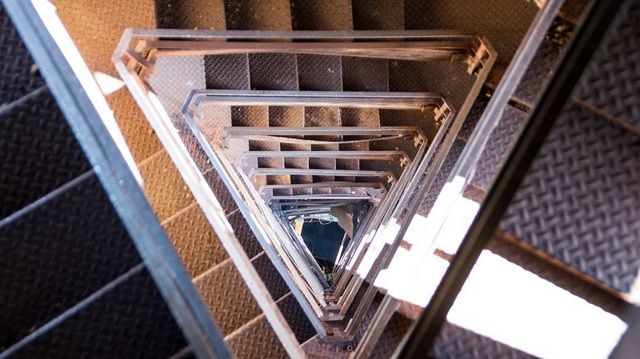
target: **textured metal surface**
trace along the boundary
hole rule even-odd
[[[63,23],[88,66],[93,71],[99,71],[112,76],[117,76],[116,72],[111,60],[115,48],[122,34],[126,28],[154,28],[156,24],[154,5],[154,0],[143,0],[132,2],[119,0],[106,2],[99,0],[54,0],[54,4]]]
[[[356,30],[404,30],[404,0],[352,0],[353,16],[353,28]]]
[[[268,108],[263,106],[252,106],[250,107],[232,107],[231,116],[232,114],[232,126],[264,127],[268,127]]]
[[[447,154],[437,174],[436,175],[432,184],[432,188],[427,192],[418,209],[417,214],[426,217],[431,209],[437,198],[444,186],[453,168],[466,143],[459,139],[456,139],[451,147],[450,151]]]
[[[230,259],[221,263],[196,279],[194,283],[199,291],[211,314],[223,335],[228,335],[252,319],[261,314],[260,309],[236,268],[234,267],[233,263]]]
[[[155,26],[155,18],[153,10],[153,0],[146,0],[138,1],[133,4],[123,1],[111,1],[107,3],[93,0],[56,0],[54,2],[58,10],[58,14],[90,69],[108,74],[112,76],[116,76],[111,59],[114,49],[124,29],[130,27],[138,27],[143,28]],[[158,151],[161,147],[149,125],[129,93],[125,90],[120,90],[106,98],[113,111],[115,117],[135,160],[140,161]]]
[[[587,102],[598,109],[606,112],[611,116],[626,122],[640,132],[640,72],[638,68],[640,60],[640,1],[633,1],[628,11],[618,24],[616,28],[609,32],[583,75],[576,95],[580,99]]]
[[[296,60],[295,55],[285,54],[249,54],[249,66],[251,77],[251,89],[260,90],[298,90],[296,71]]]
[[[228,30],[291,30],[291,19],[290,4],[288,0],[226,0],[225,5],[226,25]]]
[[[522,1],[500,0],[484,2],[480,4],[463,0],[437,1],[405,0],[404,4],[405,24],[406,29],[456,29],[481,34],[489,40],[497,53],[498,57],[490,78],[495,83],[510,61],[526,32],[538,9],[534,2]]]
[[[467,66],[459,62],[452,64],[447,61],[432,61],[426,62],[404,61],[391,61],[389,64],[389,87],[390,91],[428,91],[441,94],[454,109],[459,109],[463,103],[476,78],[466,73]]]
[[[2,5],[0,5],[0,112],[4,105],[16,100],[39,87],[44,85],[44,81],[41,78],[34,63],[25,47],[20,40],[19,36],[13,26]]]
[[[391,358],[396,349],[407,332],[413,323],[412,320],[396,312],[392,316],[384,330],[380,339],[374,346],[371,357],[376,358]]]
[[[551,75],[556,64],[560,59],[565,45],[568,41],[573,30],[573,24],[561,19],[555,19],[552,25],[537,51],[529,66],[525,72],[521,81],[514,93],[513,97],[531,107],[540,93],[545,82]]]
[[[615,315],[622,317],[630,305],[619,297],[604,289],[593,280],[578,272],[559,261],[552,258],[548,254],[523,243],[503,232],[497,230],[486,248],[511,262],[558,286]]]
[[[226,215],[228,215],[237,209],[237,205],[231,195],[227,189],[220,176],[216,171],[212,169],[204,173],[204,177],[220,204]]]
[[[346,91],[389,91],[388,63],[387,60],[379,59],[344,57],[342,60],[342,66],[343,88]]]
[[[299,90],[333,90],[338,91],[342,90],[342,85],[341,58],[336,56],[312,55],[301,54],[297,56],[297,66],[299,86]]]
[[[224,260],[228,257],[215,233],[211,227],[204,214],[197,204],[195,202],[184,210],[179,212],[163,223],[163,227],[190,275],[195,277]]]
[[[250,89],[249,76],[249,68],[248,55],[237,54],[237,55],[204,56],[204,68],[206,80],[206,88],[211,89]]]
[[[259,359],[267,357],[272,358],[287,358],[286,352],[280,343],[273,330],[264,316],[260,316],[254,321],[245,326],[226,338],[226,342],[229,348],[236,358],[241,359]]]
[[[44,334],[12,356],[16,358],[68,358],[73,356],[99,358],[153,358],[168,357],[186,346],[186,342],[163,299],[147,271],[143,270],[139,272],[97,299],[86,307]]]
[[[90,176],[38,207],[32,209],[13,220],[0,224],[0,261],[2,265],[2,274],[0,278],[0,349],[8,346],[61,313],[140,262],[137,252],[96,177]]]
[[[224,30],[226,25],[225,21],[224,0],[192,0],[188,1],[174,0],[155,0],[155,6],[158,28],[179,29],[207,29]]]
[[[251,261],[256,271],[266,286],[273,300],[276,301],[289,292],[289,289],[281,276],[267,255],[263,252]]]
[[[601,117],[578,106],[573,105],[562,114],[511,203],[499,227],[526,243],[547,253],[583,273],[620,292],[628,292],[640,268],[640,220],[640,144],[636,138]]]
[[[476,171],[471,182],[478,187],[487,190],[491,185],[501,167],[501,165],[510,151],[520,131],[524,125],[527,118],[527,114],[510,106],[508,106],[503,112],[501,120],[489,136],[489,140],[481,155],[476,167]]]
[[[336,343],[328,343],[317,335],[304,342],[302,346],[308,358],[319,359],[344,359],[348,358],[351,352],[346,350],[347,346],[351,345],[351,348],[353,348],[352,344]]]
[[[430,356],[437,359],[444,359],[448,358],[455,359],[482,359],[486,358],[515,359],[533,358],[533,356],[493,340],[452,324],[445,322],[440,334],[434,343]]]
[[[162,221],[168,218],[179,210],[184,208],[193,202],[193,198],[186,185],[165,150],[147,159],[143,162],[139,164],[140,172],[143,178],[145,192],[158,218]]]
[[[277,303],[278,306],[283,315],[297,339],[300,343],[304,342],[310,338],[317,334],[301,307],[293,295],[288,295]]]
[[[156,59],[155,64],[155,73],[149,77],[148,82],[154,91],[169,116],[175,121],[176,118],[182,118],[181,110],[185,100],[189,94],[194,88],[199,89],[205,88],[206,84],[204,57],[200,55],[192,56],[162,56]]]
[[[458,134],[458,138],[464,141],[468,141],[472,133],[481,117],[490,99],[490,93],[485,89],[483,89],[478,96],[474,102],[467,116],[463,123]]]
[[[107,97],[108,104],[113,111],[120,130],[122,132],[128,147],[132,154],[135,161],[139,162],[147,158],[162,149],[162,147],[153,130],[129,92],[122,90]]]
[[[261,246],[241,213],[239,211],[232,214],[228,217],[229,222],[234,231],[236,237],[247,254],[250,259],[254,257],[263,251]]]
[[[22,101],[0,111],[0,198],[0,219],[18,210],[51,191],[90,169],[81,149],[47,89],[43,88]]]
[[[352,29],[352,12],[350,0],[335,0],[331,1],[319,0],[291,0],[291,6],[292,26],[293,30],[348,30]]]

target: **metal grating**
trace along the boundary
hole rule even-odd
[[[2,197],[0,204],[0,220],[90,169],[83,153],[47,89],[43,88],[31,94],[20,102],[0,112],[0,193]]]

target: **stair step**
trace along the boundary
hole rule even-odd
[[[113,113],[119,128],[122,133],[136,163],[145,159],[162,149],[161,145],[149,123],[129,92],[121,90],[107,97],[109,107],[113,109]]]
[[[354,22],[352,27],[356,30],[404,30],[404,0],[352,0],[353,14]]]
[[[525,359],[534,357],[526,353],[506,345],[452,324],[446,321],[439,335],[435,340],[430,355],[436,358],[458,358],[463,357],[471,359],[492,358],[520,358]]]
[[[265,252],[263,252],[251,260],[251,261],[257,272],[267,287],[271,296],[275,302],[277,301],[290,292],[290,291],[283,279]]]
[[[33,358],[42,357],[61,359],[74,355],[94,357],[140,357],[149,358],[168,357],[188,345],[164,300],[147,270],[141,266],[141,270],[133,271],[119,283],[111,288],[105,287],[100,295],[85,302],[60,322],[14,352],[11,357]],[[92,272],[81,272],[85,275]]]
[[[235,54],[233,55],[204,56],[204,65],[207,89],[241,89],[250,90],[249,65],[249,57],[245,54]]]
[[[0,61],[3,65],[0,71],[0,80],[2,80],[2,87],[0,87],[0,111],[2,111],[2,107],[11,103],[19,99],[37,89],[45,85],[44,81],[40,75],[36,66],[25,46],[22,42],[16,30],[13,26],[3,7],[0,7],[0,31],[3,35],[0,38],[0,48],[4,49],[0,53]]]
[[[478,33],[492,40],[490,41],[499,55],[489,80],[496,84],[509,63],[538,10],[534,2],[514,2],[507,0],[501,0],[488,3],[478,4],[464,0],[438,1],[404,0],[405,27],[407,30],[430,29],[464,29],[473,33]],[[460,86],[448,86],[450,90]]]
[[[228,257],[214,231],[197,203],[194,202],[162,223],[164,229],[189,273],[192,279],[203,273],[208,269],[227,259]]]
[[[0,352],[68,309],[140,262],[140,258],[124,227],[95,175],[91,172],[87,172],[12,217],[0,220],[0,260],[3,270],[0,298],[3,308],[0,312],[2,327],[0,339]]]
[[[194,284],[200,293],[207,307],[223,335],[228,335],[262,313],[260,308],[231,260],[227,259],[194,279]]]
[[[260,315],[252,321],[232,334],[226,337],[225,341],[230,350],[236,358],[240,359],[244,358],[248,359],[263,358],[268,356],[270,358],[288,358],[287,354],[264,315]]]
[[[138,164],[143,179],[145,192],[158,218],[162,221],[168,218],[178,211],[186,207],[193,202],[193,198],[190,192],[166,151],[162,150]]]
[[[205,29],[224,30],[226,27],[224,0],[198,0],[194,1],[166,0],[156,0],[155,5],[158,24],[158,28],[177,29]]]
[[[352,17],[351,0],[345,0],[325,1],[321,0],[291,0],[291,10],[293,30],[348,30],[352,29]]]
[[[288,294],[280,300],[277,304],[284,317],[291,328],[297,339],[301,344],[318,333],[315,330],[297,301],[292,294]]]
[[[2,199],[0,203],[0,219],[20,209],[90,169],[82,151],[47,89],[42,88],[0,110],[0,187],[2,191]]]
[[[605,118],[580,105],[572,104],[559,118],[510,205],[500,225],[501,229],[527,244],[539,249],[575,269],[621,293],[629,293],[640,268],[640,254],[629,248],[638,248],[640,224],[637,220],[640,215],[640,144],[637,139]],[[610,258],[615,258],[620,265],[612,266]]]
[[[257,239],[240,211],[236,211],[228,216],[228,220],[238,240],[249,258],[253,258],[260,254],[263,250]]]
[[[291,30],[291,19],[290,4],[288,0],[250,0],[246,1],[240,0],[225,0],[225,8],[226,24],[227,30]]]

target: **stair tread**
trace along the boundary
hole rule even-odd
[[[109,358],[118,357],[126,357],[149,358],[168,357],[187,345],[186,341],[164,300],[147,270],[143,269],[98,297],[81,310],[76,312],[57,325],[36,338],[27,345],[21,347],[12,357],[35,358],[43,357],[64,359],[72,355]]]
[[[162,150],[158,155],[146,162],[140,168],[140,172],[143,178],[145,193],[150,202],[155,213],[161,221],[169,217],[178,211],[186,207],[193,202],[193,197],[190,192],[181,176],[166,151]]]
[[[224,339],[233,355],[238,359],[245,358],[250,359],[263,358],[267,356],[270,358],[288,358],[288,355],[264,315],[262,315],[249,324]]]
[[[439,335],[435,340],[430,355],[436,358],[456,358],[463,357],[472,359],[479,358],[519,358],[523,359],[528,358],[534,358],[533,356],[486,337],[447,322],[446,321]]]
[[[511,60],[538,10],[534,2],[514,2],[507,0],[496,1],[479,4],[462,0],[439,1],[404,0],[405,27],[409,30],[426,29],[463,29],[472,33],[478,33],[491,40],[491,44],[499,55],[490,76],[490,82],[497,84],[500,77]],[[450,89],[456,88],[454,84]]]
[[[182,211],[176,216],[163,223],[163,227],[182,261],[190,275],[194,278],[208,269],[225,260],[228,256],[214,231],[197,203],[193,202],[192,204]]]
[[[291,30],[291,19],[290,4],[288,0],[250,0],[246,1],[238,0],[225,0],[225,13],[227,30]]]
[[[228,220],[233,230],[236,237],[240,243],[249,258],[253,258],[263,251],[263,250],[257,239],[243,216],[241,212],[237,211],[228,216]]]
[[[228,335],[262,313],[260,308],[231,260],[227,259],[195,279],[194,283],[216,323],[223,335]]]
[[[32,209],[13,220],[0,226],[0,261],[3,267],[2,283],[0,283],[0,300],[4,309],[0,312],[0,350],[7,347],[68,309],[140,262],[136,249],[96,176],[92,174],[81,178],[78,182],[58,193],[50,200]]]
[[[404,0],[352,0],[353,14],[354,23],[353,26],[355,30],[404,30]]]
[[[226,27],[226,22],[224,8],[224,0],[193,0],[189,1],[173,0],[156,0],[156,12],[158,28],[179,29],[205,29],[224,30]]]
[[[352,29],[352,12],[350,0],[336,0],[332,1],[316,0],[291,0],[291,6],[292,26],[294,30],[348,30]]]
[[[0,112],[0,187],[2,191],[2,201],[0,201],[0,219],[9,215],[87,171],[91,168],[82,151],[48,89],[44,88],[17,103]]]
[[[0,7],[0,50],[0,61],[3,65],[0,69],[0,78],[1,82],[0,91],[0,112],[2,106],[13,102],[44,85],[44,82],[39,73],[30,55],[12,24],[3,7]]]
[[[264,252],[252,259],[252,263],[257,272],[267,288],[273,300],[277,301],[286,295],[290,290],[277,270],[265,252]]]
[[[576,104],[572,104],[561,115],[512,201],[500,224],[500,228],[528,244],[543,251],[622,293],[628,293],[640,268],[640,253],[630,249],[638,247],[640,236],[640,180],[640,145],[636,139],[606,119]],[[610,258],[615,258],[616,264],[612,264]]]
[[[137,163],[147,158],[162,149],[162,146],[144,115],[129,92],[125,91],[119,91],[107,97],[107,101],[111,109],[113,109],[115,119],[129,149],[134,159]]]

